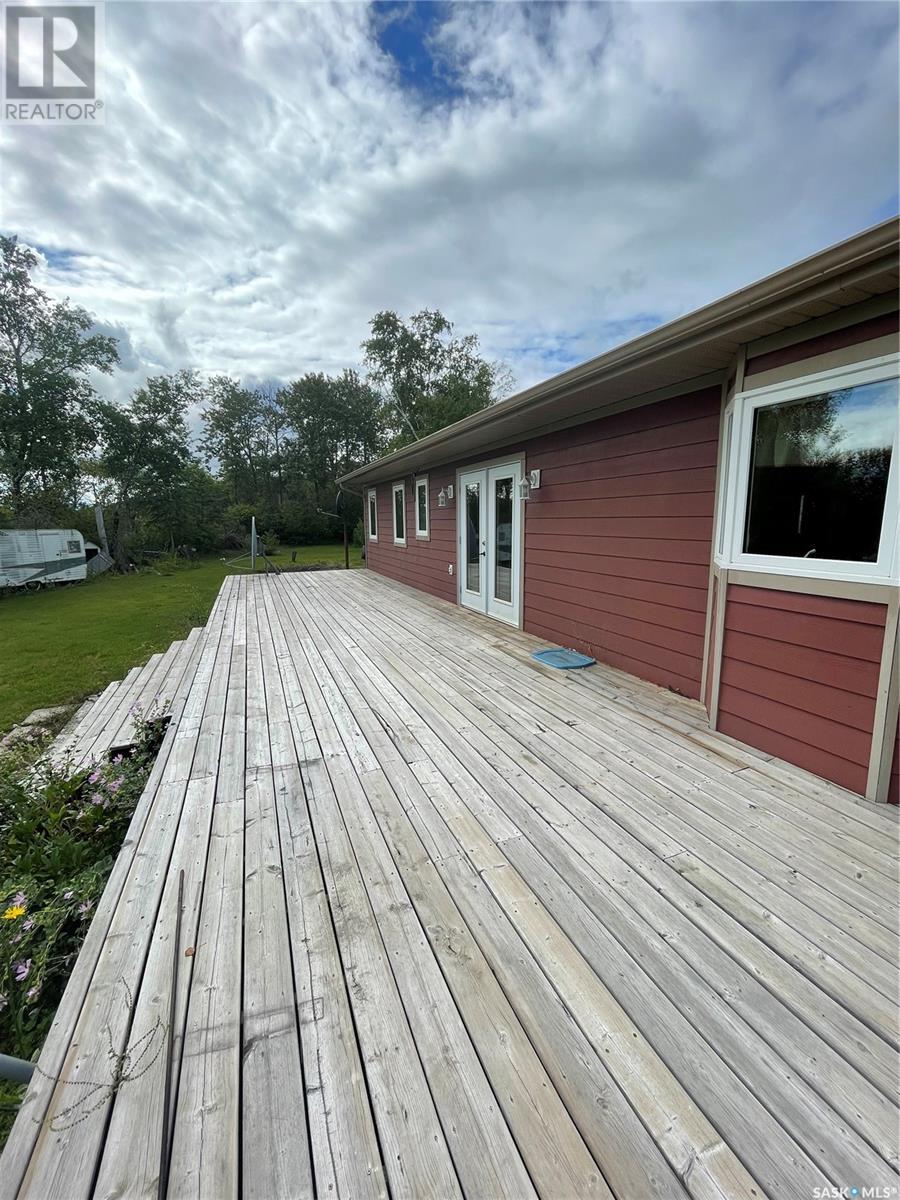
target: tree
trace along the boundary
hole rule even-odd
[[[242,387],[239,382],[224,375],[211,379],[207,388],[207,402],[203,413],[204,431],[200,444],[208,462],[217,463],[219,472],[229,486],[234,503],[255,502],[259,499],[272,436],[270,425],[272,415],[271,405],[265,406],[260,392]]]
[[[508,370],[500,364],[489,362],[480,356],[478,337],[474,334],[454,338],[452,323],[437,310],[421,310],[405,322],[392,311],[378,312],[369,323],[371,334],[362,344],[365,365],[371,381],[385,390],[386,414],[393,435],[393,446],[400,446],[422,437],[485,407],[505,394],[511,382]]]
[[[151,521],[168,532],[170,544],[174,543],[175,527],[179,522],[179,508],[182,492],[187,482],[187,469],[191,460],[186,415],[187,406],[200,402],[202,390],[195,373],[183,370],[174,374],[151,377],[144,387],[137,389],[126,408],[105,402],[99,408],[101,447],[98,466],[101,477],[106,483],[107,502],[113,505],[113,520],[107,527],[112,553],[120,570],[128,566],[127,545],[138,509]]]
[[[88,454],[94,442],[91,415],[96,396],[89,378],[92,369],[108,374],[118,360],[115,339],[90,332],[94,322],[89,313],[66,302],[56,302],[32,282],[31,275],[39,263],[36,254],[13,238],[0,237],[0,486],[6,494],[15,519],[23,512],[30,490],[46,494],[60,487],[71,493],[79,473],[79,460]]]
[[[348,369],[336,377],[310,372],[281,390],[279,397],[284,415],[295,436],[291,444],[291,460],[296,472],[307,480],[313,489],[316,505],[332,507],[336,478],[381,453],[384,445],[384,421],[380,396],[355,371]]]

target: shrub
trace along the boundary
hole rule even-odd
[[[280,543],[278,533],[272,530],[269,530],[259,535],[263,546],[263,552],[268,556],[274,555],[278,552]]]

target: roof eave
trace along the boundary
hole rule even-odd
[[[590,384],[595,384],[705,342],[758,320],[771,310],[773,317],[809,293],[838,285],[849,274],[865,273],[867,268],[896,253],[900,239],[900,218],[893,218],[697,310],[676,319],[502,401],[443,428],[339,478],[337,484],[349,491],[390,473],[392,467],[427,457],[436,448],[446,444],[451,458],[453,440],[482,427],[486,432],[509,417]]]

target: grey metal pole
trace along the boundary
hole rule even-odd
[[[18,1083],[29,1083],[35,1069],[33,1063],[0,1053],[0,1077]]]

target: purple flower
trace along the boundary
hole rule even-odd
[[[111,760],[113,765],[118,765],[124,761],[124,757],[122,754],[118,754]]]
[[[23,922],[22,929],[25,931],[30,931],[34,927],[35,923],[32,918],[28,918]]]
[[[87,899],[80,904],[77,911],[83,918],[87,915],[93,907],[93,901]]]
[[[104,803],[104,798],[102,794],[98,792],[96,792],[91,795],[91,802],[95,805],[100,805]]]
[[[12,900],[12,905],[17,906],[23,906],[27,904],[26,898],[23,892],[18,891]]]
[[[98,770],[94,770],[88,777],[88,782],[92,784],[96,784],[100,780],[101,776],[101,772]]]
[[[39,995],[40,989],[40,985],[35,985],[30,988],[26,994],[26,1002],[32,1002]]]
[[[108,790],[113,793],[117,792],[124,782],[124,777],[120,776],[108,784]]]
[[[12,964],[12,971],[17,982],[23,982],[27,977],[31,969],[32,961],[30,958],[25,960],[21,960]]]

